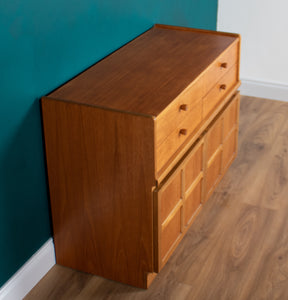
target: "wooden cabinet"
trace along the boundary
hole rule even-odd
[[[66,266],[136,286],[146,288],[168,260],[235,157],[237,149],[239,102],[239,64],[240,36],[232,34],[161,25],[156,25],[150,30],[116,51],[42,99],[42,110],[54,240],[57,263]]]

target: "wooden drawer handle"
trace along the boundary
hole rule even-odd
[[[223,68],[225,68],[225,70],[228,66],[229,65],[225,62],[223,63],[221,63],[220,67]]]
[[[187,129],[180,129],[179,134],[182,135],[187,135]]]
[[[187,104],[184,104],[180,105],[179,111],[180,110],[187,111],[188,107],[188,105]]]
[[[226,84],[221,84],[220,87],[221,90],[226,90]]]

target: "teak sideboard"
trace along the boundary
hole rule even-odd
[[[237,147],[239,104],[239,71],[240,35],[156,24],[154,27],[94,65],[47,96],[42,98],[42,110],[49,186],[56,258],[58,264],[146,289],[165,264],[185,234],[205,202],[210,196],[236,155]]]

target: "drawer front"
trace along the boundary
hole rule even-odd
[[[212,112],[215,107],[220,103],[236,84],[238,80],[238,66],[234,65],[212,88],[208,93],[203,99],[203,119],[207,118]]]
[[[200,98],[197,100],[192,100],[193,96],[192,90],[188,90],[183,98],[186,101],[177,102],[177,105],[172,105],[173,109],[169,109],[162,117],[156,120],[155,131],[155,161],[156,173],[161,173],[165,168],[170,159],[179,151],[181,150],[190,138],[192,134],[196,132],[204,123],[207,120],[214,110],[226,97],[234,88],[238,81],[238,66],[236,63],[227,71],[221,79],[216,83],[205,97],[201,98],[200,95],[200,86],[195,86],[195,95]],[[187,106],[187,111],[183,111],[178,108],[183,104],[179,104],[182,103]]]
[[[228,91],[231,86],[238,81],[238,53],[239,43],[236,42],[218,57],[202,75],[197,78],[190,87],[181,94],[157,117],[156,126],[156,131],[155,144],[158,146],[182,123],[184,118],[191,116],[191,111],[197,106],[197,102],[213,88],[214,88],[213,97],[214,99],[215,93],[220,85],[226,85],[226,91]],[[221,89],[215,94],[219,94],[216,100],[216,101],[225,94]],[[233,75],[231,75],[230,69],[234,68]],[[230,71],[230,76],[226,74]],[[215,90],[217,82],[219,84]],[[220,77],[224,80],[219,81]],[[230,77],[234,75],[233,79]],[[212,94],[208,97],[211,98]]]
[[[205,73],[203,77],[203,83],[204,89],[205,94],[209,92],[211,90],[218,80],[218,79],[223,77],[232,67],[236,65],[238,66],[239,56],[239,42],[235,43],[219,56],[213,63]],[[238,67],[237,70],[238,72]]]
[[[193,111],[198,109],[197,106],[204,93],[203,88],[202,77],[200,77],[186,90],[181,94],[158,116],[156,120],[155,137],[155,143],[157,147],[173,132],[177,129],[184,119],[193,117]],[[195,122],[199,122],[198,118]]]
[[[200,99],[194,104],[194,108],[190,111],[188,116],[179,124],[173,130],[159,146],[156,146],[156,169],[157,171],[161,170],[167,162],[177,151],[182,145],[186,143],[193,132],[200,126],[202,119],[202,99]]]

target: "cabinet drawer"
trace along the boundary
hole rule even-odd
[[[203,88],[202,77],[199,77],[196,81],[175,99],[156,119],[155,132],[155,143],[158,147],[170,134],[176,130],[183,121],[185,119],[193,117],[194,109],[198,110],[197,106],[199,102],[203,95]],[[200,119],[193,119],[195,123],[201,121],[202,115],[201,112]]]
[[[215,85],[219,78],[222,78],[233,66],[237,65],[238,59],[239,42],[235,43],[217,58],[205,73],[203,77],[203,82],[205,91],[204,92],[205,94],[209,92],[214,85]],[[238,66],[237,68],[237,73],[238,71]]]
[[[177,105],[173,105],[161,116],[156,120],[155,129],[155,156],[156,172],[160,171],[174,154],[185,144],[191,135],[202,125],[202,121],[207,118],[216,106],[222,101],[237,82],[238,66],[234,65],[230,69],[217,83],[203,99],[200,96],[200,85],[197,84],[186,91],[184,95],[177,101]],[[181,110],[179,106],[186,105],[187,110]],[[194,96],[199,97],[198,100],[194,100]]]
[[[226,91],[228,91],[231,86],[230,80],[236,83],[238,75],[238,50],[239,44],[235,43],[215,60],[208,70],[207,70],[193,82],[194,83],[181,94],[157,117],[156,126],[156,133],[155,144],[160,145],[167,137],[171,133],[177,128],[184,118],[188,117],[196,105],[197,107],[197,102],[214,87],[214,94],[210,93],[209,98],[214,97],[217,90],[220,85],[226,85]],[[226,74],[234,67],[234,71],[230,72],[230,76]],[[219,94],[221,98],[226,93],[222,92],[223,93]],[[217,94],[223,89],[219,89]],[[215,87],[218,82],[218,88]],[[222,80],[218,81],[220,77]]]
[[[237,82],[238,72],[238,66],[234,65],[212,88],[208,93],[203,99],[203,119],[204,119],[209,116],[209,115],[222,99],[223,100],[230,90],[234,87]]]
[[[156,173],[161,171],[169,160],[186,142],[196,129],[200,127],[213,111],[216,107],[236,85],[238,81],[238,62],[239,42],[232,45],[213,62],[208,69],[197,78],[190,87],[189,87],[172,102],[157,118],[155,124],[155,151]]]
[[[186,115],[188,116],[184,118],[181,123],[177,124],[173,130],[160,145],[156,147],[156,170],[158,171],[162,169],[165,164],[180,147],[187,141],[196,129],[201,123],[202,119],[202,99],[199,99],[194,105],[193,109]]]

